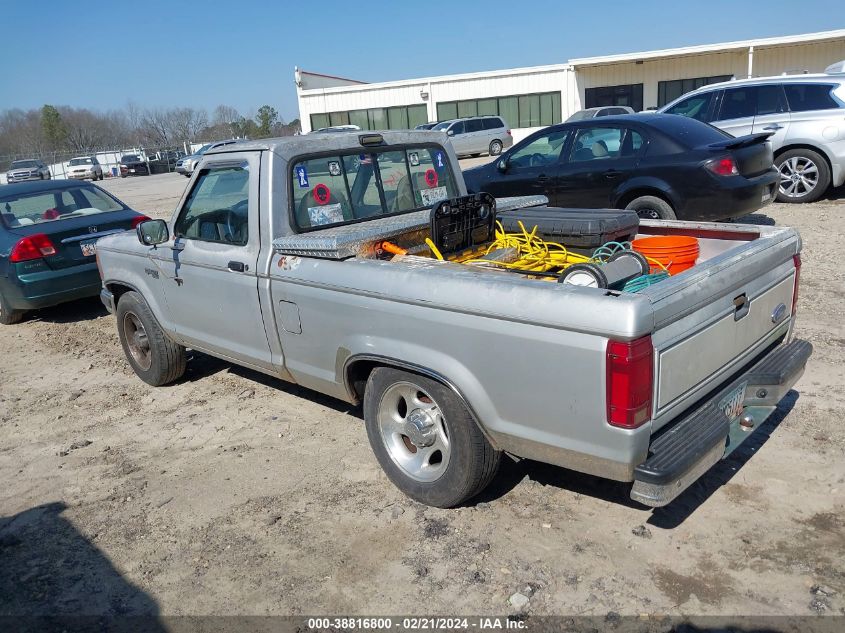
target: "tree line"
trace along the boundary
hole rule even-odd
[[[180,148],[185,143],[242,138],[252,139],[291,135],[299,131],[299,119],[286,124],[271,105],[263,105],[254,116],[244,117],[232,106],[219,105],[209,114],[206,110],[187,107],[161,108],[141,108],[130,102],[125,109],[102,112],[89,109],[49,105],[30,110],[12,109],[0,112],[0,156],[34,157],[63,152],[71,153],[97,149],[115,149],[133,147],[160,148]]]

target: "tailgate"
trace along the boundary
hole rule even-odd
[[[742,243],[678,276],[654,286],[646,293],[652,301],[656,323],[652,339],[655,349],[655,392],[653,396],[653,432],[723,382],[767,347],[787,335],[790,329],[795,276],[794,255],[800,251],[800,239],[793,229],[767,229],[763,226],[759,239]],[[702,252],[707,250],[707,239],[702,240]]]

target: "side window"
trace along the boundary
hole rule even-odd
[[[745,88],[726,89],[723,96],[719,113],[715,120],[721,121],[755,116],[756,111],[757,87],[743,87]]]
[[[710,109],[713,98],[714,92],[708,92],[701,94],[695,95],[682,100],[667,110],[666,113],[684,116],[706,122],[710,120]]]
[[[465,129],[466,133],[470,133],[482,131],[483,127],[482,119],[470,119],[465,122]]]
[[[515,171],[533,167],[539,167],[556,163],[559,161],[561,153],[569,134],[569,130],[561,130],[539,136],[524,146],[516,150],[509,156],[508,163],[509,168]]]
[[[243,246],[247,244],[249,235],[248,226],[249,172],[248,163],[244,162],[238,165],[212,166],[203,169],[193,187],[176,223],[174,230],[176,236],[200,241],[213,242]]]
[[[459,135],[465,133],[465,126],[463,120],[455,123],[449,128],[449,132],[452,132],[453,135]]]
[[[487,118],[483,119],[483,129],[486,130],[500,129],[504,126],[499,118],[492,118]]]
[[[795,112],[843,108],[845,106],[837,101],[831,94],[832,90],[835,86],[828,84],[792,84],[788,83],[783,86],[789,106],[789,110]]]
[[[757,90],[757,108],[756,115],[762,115],[775,114],[785,112],[787,108],[785,99],[781,85],[777,84],[773,85],[767,85],[759,86]]]
[[[574,162],[619,157],[622,146],[622,140],[625,130],[624,128],[610,127],[580,128],[576,133],[570,154],[570,160]]]

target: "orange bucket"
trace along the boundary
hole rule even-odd
[[[666,266],[670,275],[674,275],[693,267],[699,255],[699,244],[697,239],[689,236],[655,236],[635,240],[631,243],[633,250],[640,253],[648,258],[655,260]],[[659,267],[652,265],[652,272],[658,272]]]

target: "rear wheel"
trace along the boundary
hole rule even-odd
[[[626,205],[626,209],[634,210],[640,218],[645,219],[676,220],[677,217],[671,205],[661,198],[654,196],[641,196],[632,200]]]
[[[364,399],[364,415],[369,441],[378,461],[390,480],[404,493],[415,500],[437,507],[453,507],[480,493],[490,482],[497,472],[501,456],[488,442],[457,395],[443,384],[420,375],[383,366],[372,371],[367,383]]]
[[[819,153],[808,149],[796,149],[787,151],[775,158],[775,165],[780,173],[780,179],[777,196],[777,201],[793,203],[803,203],[815,201],[826,191],[831,181],[830,170],[826,161]]]
[[[499,155],[503,148],[502,142],[498,140],[493,140],[489,146],[489,154],[492,156]]]
[[[0,293],[0,324],[5,325],[11,325],[20,322],[25,314],[24,311],[18,310],[12,310],[2,295]]]
[[[175,381],[183,375],[186,367],[186,359],[185,348],[171,341],[165,334],[157,322],[149,307],[139,293],[131,290],[120,297],[116,312],[119,339],[129,362],[136,374],[149,385],[160,386]]]

